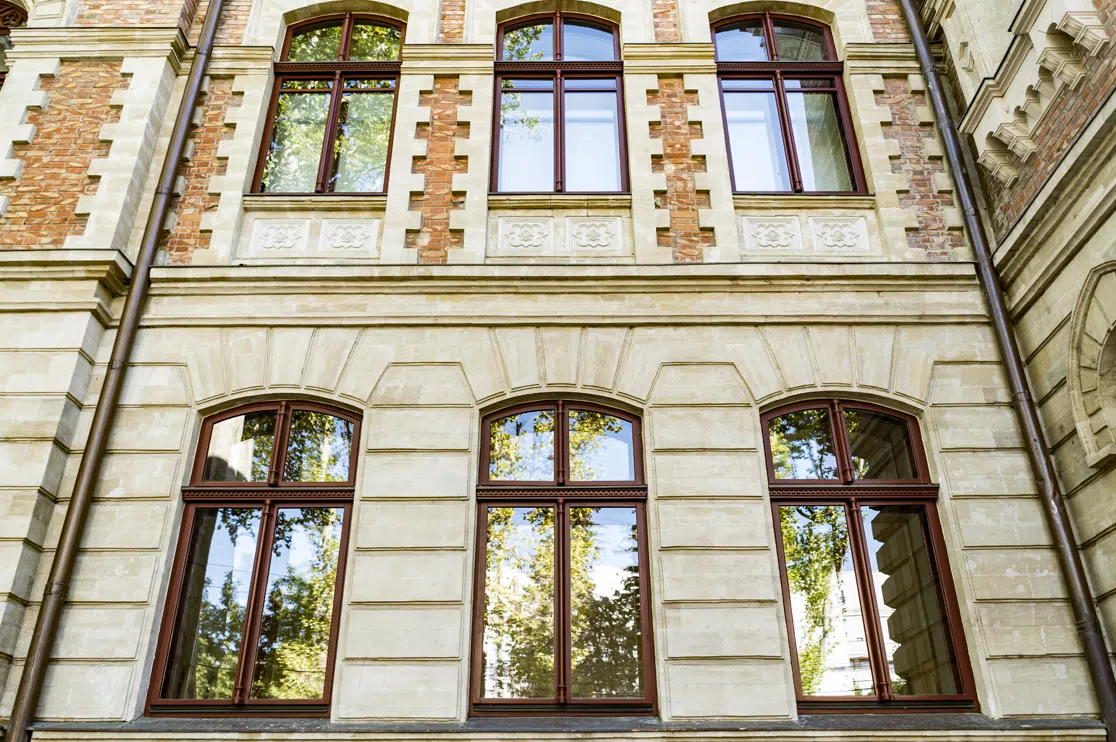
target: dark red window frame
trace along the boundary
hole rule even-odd
[[[867,186],[843,79],[844,63],[838,59],[831,31],[826,25],[792,15],[764,12],[730,17],[719,21],[711,26],[715,43],[718,30],[745,21],[762,20],[766,47],[770,57],[768,61],[739,62],[717,60],[718,80],[725,131],[726,146],[729,153],[729,169],[735,194],[761,193],[737,189],[723,85],[725,80],[767,80],[772,82],[778,110],[782,137],[791,179],[791,192],[796,194],[825,195],[867,194]],[[786,78],[795,79],[830,80],[832,85],[826,88],[812,88],[812,92],[832,92],[837,102],[837,110],[852,187],[850,191],[805,191],[795,147],[785,83]],[[784,20],[813,28],[824,35],[828,61],[779,61],[774,31],[774,20]],[[788,191],[768,191],[763,193],[788,193]]]
[[[913,417],[890,408],[854,400],[814,399],[780,407],[761,415],[768,480],[797,703],[800,713],[862,712],[866,713],[980,711],[958,601],[947,557],[947,549],[937,509],[938,486],[931,481],[918,421]],[[849,538],[876,697],[803,695],[795,630],[780,519],[780,505],[836,506],[845,508]],[[892,693],[886,653],[874,588],[865,589],[873,584],[867,545],[859,528],[853,528],[860,506],[909,505],[922,508],[929,550],[959,692],[951,695],[898,696]],[[792,480],[775,478],[769,428],[770,421],[791,412],[824,408],[829,410],[830,434],[837,463],[839,480]],[[855,480],[844,421],[845,408],[882,413],[905,422],[917,472],[912,479]]]

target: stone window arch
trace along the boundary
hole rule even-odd
[[[1108,261],[1094,268],[1086,280],[1073,314],[1067,374],[1070,397],[1076,428],[1089,465],[1096,467],[1111,465],[1116,459],[1116,261]]]

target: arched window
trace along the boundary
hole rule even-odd
[[[858,401],[822,400],[781,408],[763,415],[768,472],[798,700],[802,710],[836,710],[854,708],[976,708],[976,697],[936,508],[937,487],[931,484],[916,420],[908,416]]]
[[[203,426],[190,485],[183,490],[183,523],[155,662],[148,706],[149,712],[328,714],[345,552],[355,476],[359,419],[350,413],[316,404],[294,401],[250,405],[209,418]]]
[[[512,21],[499,27],[497,44],[496,81],[499,110],[492,174],[493,190],[502,193],[607,193],[628,191],[628,180],[622,97],[622,63],[620,59],[618,29],[600,19],[559,12]]]
[[[294,25],[288,30],[280,61],[275,64],[275,88],[256,176],[256,191],[271,193],[380,193],[385,192],[404,29],[394,21],[349,13]]]
[[[654,712],[654,687],[647,564],[645,502],[640,420],[628,413],[577,401],[553,401],[504,409],[483,417],[481,449],[472,689],[474,715],[551,712],[637,714]]]
[[[729,148],[734,191],[742,193],[781,192],[833,193],[864,192],[865,186],[842,81],[843,62],[838,61],[829,29],[814,22],[767,13],[724,20],[714,25],[713,30]]]

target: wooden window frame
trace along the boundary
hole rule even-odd
[[[330,712],[348,544],[350,536],[360,432],[360,417],[352,412],[326,405],[298,400],[244,405],[207,418],[203,424],[189,486],[182,488],[184,507],[145,708],[146,715],[188,717],[328,717]],[[340,537],[323,693],[321,699],[253,699],[249,697],[262,620],[276,515],[279,508],[340,508],[345,513]],[[257,543],[241,641],[242,652],[236,670],[236,690],[233,699],[171,699],[162,697],[173,642],[179,627],[179,607],[199,509],[240,508],[261,511]],[[322,412],[353,423],[348,482],[283,482],[282,476],[293,411]],[[276,411],[276,422],[268,482],[212,482],[202,478],[214,424],[231,418],[266,411]]]
[[[642,428],[639,416],[618,409],[564,398],[502,408],[481,417],[480,473],[476,493],[478,509],[476,544],[470,685],[470,715],[476,717],[527,715],[558,716],[629,716],[658,714],[646,511],[647,487],[643,474]],[[555,692],[555,699],[495,699],[483,697],[483,654],[487,543],[487,510],[492,507],[553,507],[555,511]],[[570,599],[569,512],[570,507],[634,508],[637,524],[639,565],[643,698],[620,699],[581,699],[572,697],[572,666],[567,659],[572,642]],[[493,481],[488,478],[491,422],[513,415],[550,409],[555,411],[555,480],[550,482]],[[569,471],[568,412],[571,408],[609,414],[632,424],[633,481],[567,482],[562,471]]]
[[[931,482],[918,422],[914,417],[890,408],[854,400],[816,399],[779,407],[761,415],[769,489],[793,676],[799,713],[896,713],[980,710],[955,586],[947,557],[947,549],[937,509],[938,486]],[[849,542],[873,680],[874,697],[808,696],[803,694],[779,507],[795,505],[844,507],[849,534]],[[867,546],[857,513],[860,507],[907,505],[922,508],[924,531],[959,692],[955,694],[898,696],[893,693]],[[824,408],[830,410],[830,430],[841,480],[797,480],[775,479],[769,429],[771,420],[795,411]],[[854,480],[843,411],[849,408],[883,413],[905,422],[917,473],[912,479]]]
[[[392,18],[368,14],[347,12],[307,20],[290,26],[286,32],[279,61],[274,63],[274,84],[253,180],[252,192],[290,196],[320,194],[343,196],[356,195],[386,195],[389,181],[399,92],[401,61],[347,61],[353,26],[360,20],[398,29],[400,33],[400,55],[406,39],[406,25]],[[332,153],[340,130],[341,103],[345,92],[343,81],[352,78],[370,78],[393,81],[392,94],[393,102],[382,188],[378,191],[334,191],[330,189],[333,165]],[[263,191],[263,178],[275,123],[280,95],[300,92],[282,89],[282,83],[288,80],[331,80],[329,116],[326,123],[314,192]],[[341,20],[342,37],[337,60],[320,62],[286,62],[293,36],[312,27],[331,25]],[[388,94],[388,89],[380,91],[363,90],[364,95]],[[323,90],[302,93],[322,95]]]
[[[610,21],[589,15],[556,11],[517,18],[498,25],[496,44],[494,112],[492,134],[492,158],[490,168],[490,193],[494,195],[548,195],[568,193],[578,195],[626,195],[630,192],[623,70],[619,27]],[[502,94],[515,91],[502,88],[505,78],[516,79],[548,79],[553,81],[554,119],[554,189],[549,191],[502,191],[499,187]],[[566,142],[564,97],[566,92],[564,82],[568,79],[615,79],[615,90],[578,89],[572,92],[615,92],[617,103],[618,151],[620,167],[620,191],[569,191],[564,188]],[[562,61],[565,20],[582,21],[609,30],[613,35],[614,59],[610,61]],[[505,32],[546,19],[553,24],[554,60],[536,61],[503,61]],[[548,91],[533,89],[519,92],[543,93]]]
[[[717,33],[723,28],[745,21],[761,20],[769,56],[767,61],[738,62],[717,60],[718,81],[730,175],[734,194],[753,195],[797,194],[804,195],[862,195],[867,193],[867,185],[843,78],[844,63],[838,59],[831,31],[828,26],[806,18],[778,13],[764,12],[729,17],[714,23],[711,28],[715,49]],[[767,80],[771,82],[779,117],[779,122],[791,183],[790,191],[744,191],[737,189],[724,86],[724,80]],[[833,94],[837,104],[837,111],[852,188],[846,191],[804,191],[790,114],[788,97],[784,82],[786,78],[797,79],[831,80],[832,86],[825,88],[810,88],[813,92]],[[775,20],[784,20],[816,29],[824,35],[828,61],[779,61],[773,26]]]

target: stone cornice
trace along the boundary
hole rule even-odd
[[[626,74],[655,74],[659,73],[678,74],[708,74],[716,72],[714,44],[710,43],[632,43],[623,45],[622,56]]]
[[[846,45],[844,55],[846,66],[851,74],[922,74],[915,52],[913,44],[901,43],[854,43]],[[940,45],[934,45],[932,49],[938,67],[941,69],[944,52]]]
[[[471,74],[484,75],[493,73],[495,50],[492,44],[404,44],[401,55],[403,73],[420,74]]]
[[[340,212],[363,211],[382,211],[386,209],[387,197],[380,195],[347,195],[325,194],[304,195],[268,194],[248,194],[243,197],[242,204],[245,212]]]
[[[632,198],[630,194],[604,194],[592,195],[570,194],[489,194],[488,199],[489,210],[542,209],[630,209],[632,205]]]
[[[1033,46],[1030,37],[1025,34],[1013,38],[1006,54],[994,77],[984,78],[960,121],[958,128],[963,133],[972,134],[987,111],[993,100],[1004,95],[1015,77]]]
[[[180,68],[187,51],[187,40],[179,28],[137,28],[34,27],[11,29],[13,48],[5,54],[9,62],[25,59],[75,59],[170,58],[176,69]]]
[[[47,280],[98,280],[114,295],[122,294],[129,281],[134,266],[121,252],[113,250],[22,249],[12,250],[0,250],[0,281]]]
[[[271,67],[274,51],[272,47],[264,46],[216,46],[213,51],[207,69],[207,74],[230,75],[260,73],[268,73]],[[191,52],[187,61],[192,61],[193,56]]]
[[[738,195],[733,196],[735,209],[753,209],[787,211],[793,211],[801,213],[809,213],[814,211],[825,212],[842,209],[859,210],[876,208],[876,198],[872,195],[801,195],[797,194],[779,195]]]

